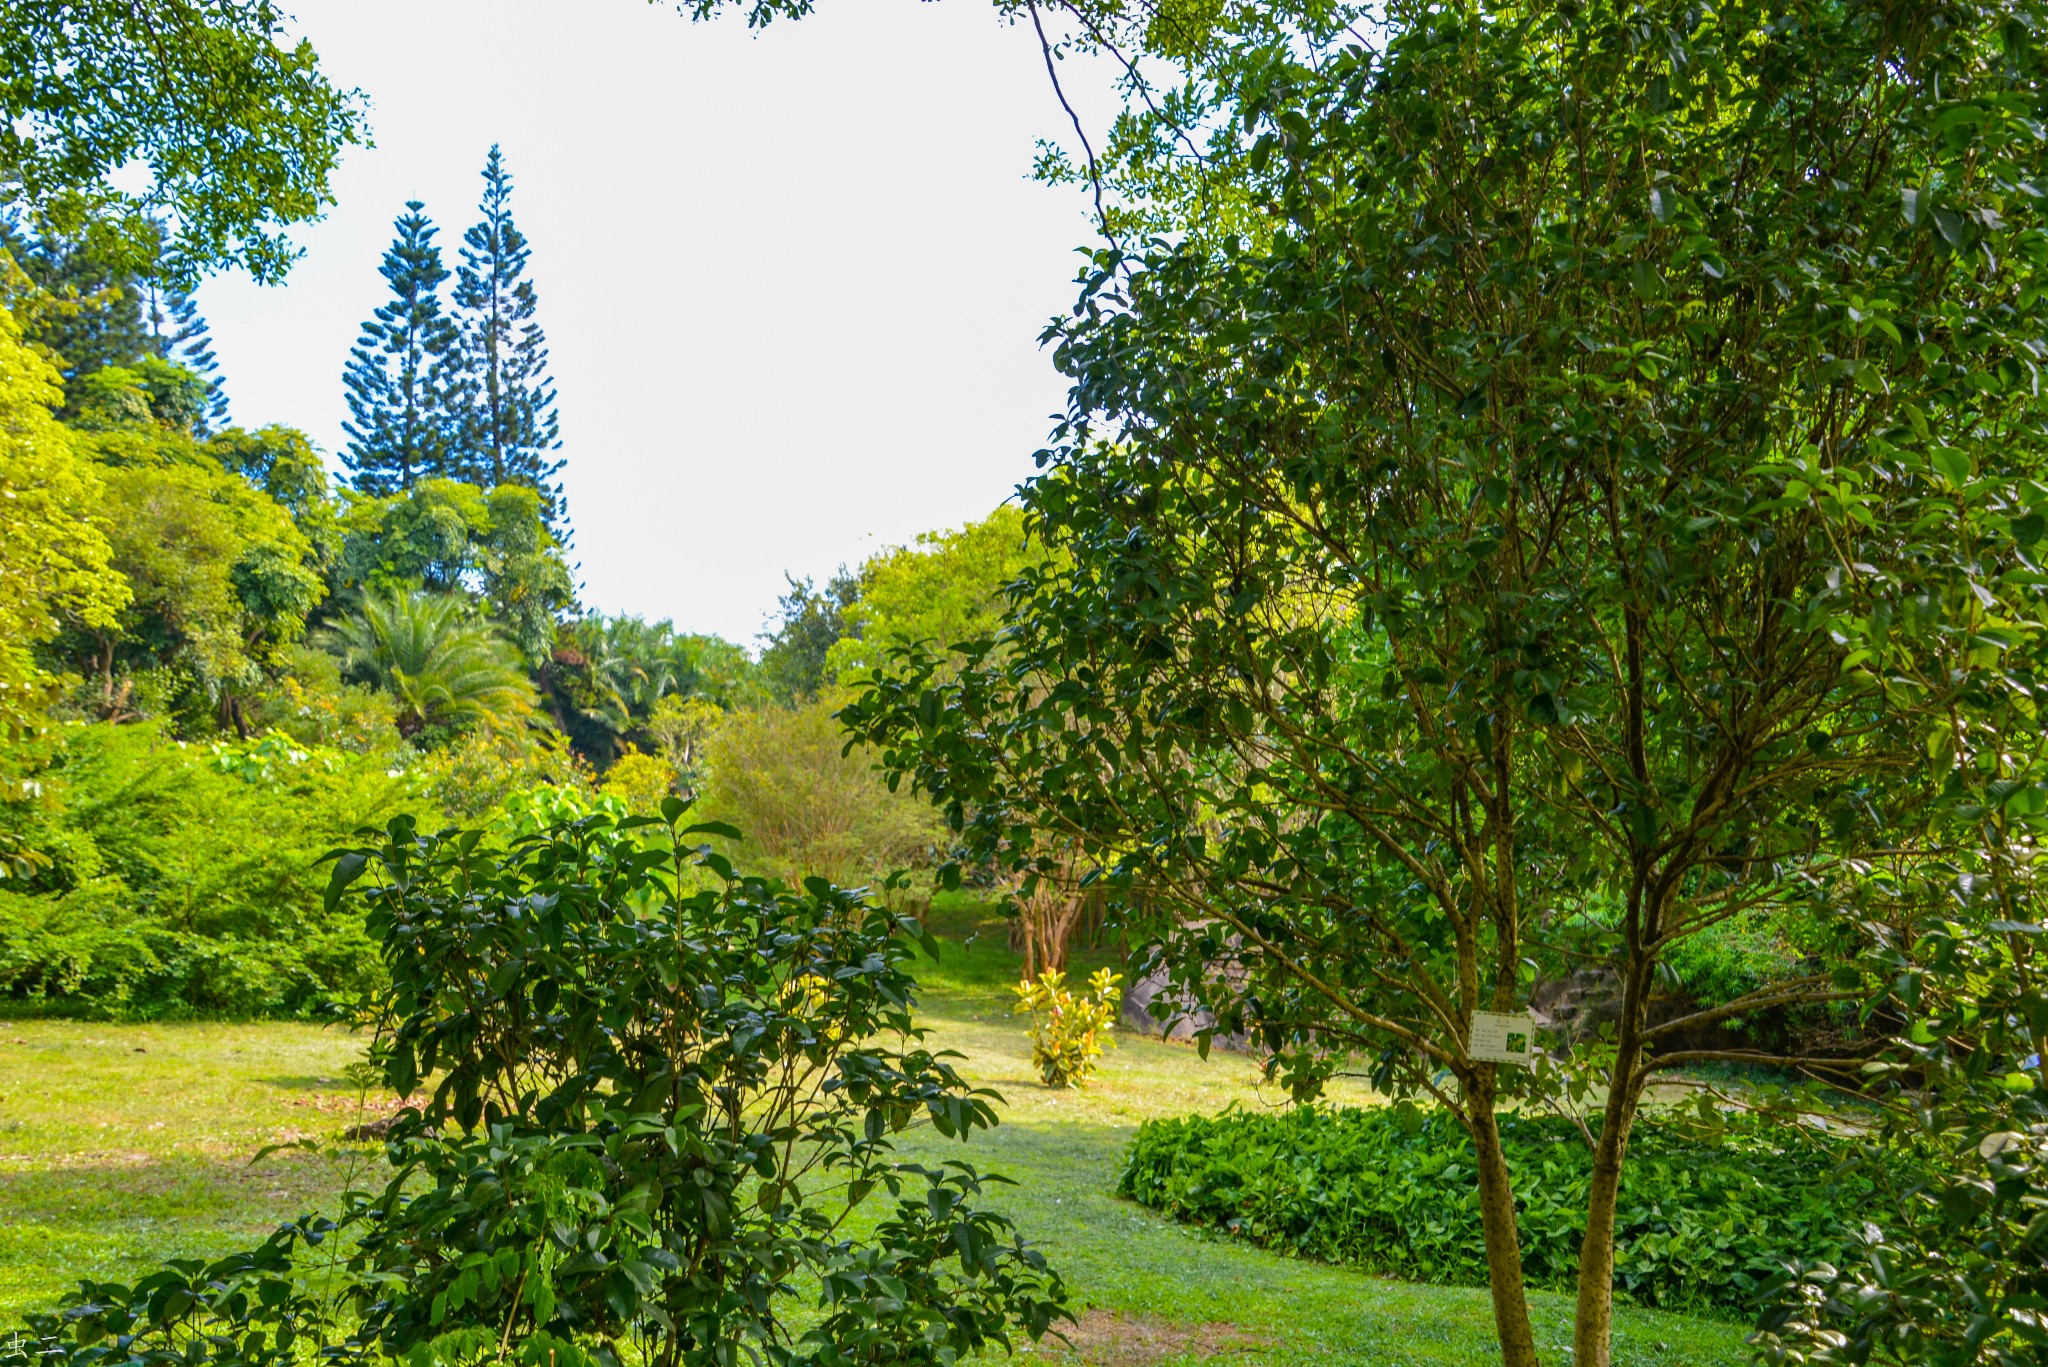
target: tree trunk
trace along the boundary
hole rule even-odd
[[[1628,990],[1623,1004],[1621,1033],[1601,1129],[1594,1150],[1587,1209],[1587,1224],[1580,1254],[1574,1328],[1574,1367],[1610,1367],[1615,1254],[1614,1223],[1619,1185],[1640,1093],[1642,993]]]
[[[1512,1187],[1493,1110],[1492,1064],[1477,1065],[1484,1079],[1467,1090],[1470,1127],[1476,1153],[1482,1220],[1491,1294],[1504,1367],[1536,1367],[1538,1360],[1528,1313]]]

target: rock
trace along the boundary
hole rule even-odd
[[[1120,1010],[1121,1023],[1133,1030],[1175,1041],[1190,1041],[1200,1032],[1218,1024],[1215,1015],[1187,998],[1186,992],[1175,990],[1164,967],[1132,982],[1123,993]],[[1213,1046],[1235,1051],[1244,1050],[1245,1036],[1217,1034],[1212,1041]],[[1154,1013],[1154,1002],[1166,1001],[1164,1021]]]
[[[397,1118],[392,1116],[346,1128],[342,1133],[342,1139],[350,1141],[377,1140],[386,1139]]]

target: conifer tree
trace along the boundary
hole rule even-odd
[[[228,405],[207,322],[198,310],[196,300],[174,286],[150,285],[149,289],[148,316],[155,353],[163,359],[179,365],[207,381],[208,401],[195,430],[202,437],[229,426]]]
[[[454,300],[460,312],[462,339],[462,464],[468,481],[491,488],[508,482],[525,484],[540,492],[549,525],[559,531],[566,514],[557,478],[564,462],[559,458],[559,425],[544,333],[536,321],[537,299],[533,282],[525,276],[531,249],[513,220],[508,203],[513,182],[497,145],[492,146],[482,174],[486,186],[480,208],[483,218],[464,235]]]
[[[418,200],[412,200],[395,222],[396,237],[379,267],[393,295],[365,324],[343,375],[351,419],[343,426],[349,440],[343,459],[360,491],[378,496],[411,487],[419,478],[461,475],[451,459],[455,432],[450,407],[457,334],[453,321],[442,312],[439,289],[449,275],[433,240],[437,231]]]
[[[27,340],[52,352],[64,381],[71,382],[109,366],[131,366],[141,356],[155,353],[144,311],[145,291],[130,271],[95,252],[86,238],[42,230],[12,220],[0,223],[0,249],[8,252],[38,288],[49,294],[53,306],[36,311],[26,328]],[[73,412],[67,405],[59,414],[68,418]]]

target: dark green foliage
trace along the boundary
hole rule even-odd
[[[1980,910],[2021,909],[2028,919],[1993,921],[1994,935],[1972,940],[1955,925],[1930,938],[1929,971],[1900,977],[1901,996],[1918,1007],[1887,1064],[1899,1102],[1868,1130],[1872,1145],[1933,1155],[1922,1176],[1864,1214],[1860,1237],[1843,1255],[1789,1266],[1755,1339],[1765,1363],[1845,1367],[1874,1363],[1945,1367],[2040,1367],[2048,1356],[2048,1078],[2043,1059],[2048,1033],[2048,1002],[2031,970],[2044,929],[2030,883],[2007,868],[1945,890]],[[2022,867],[2034,861],[2031,848],[2003,851]]]
[[[365,324],[343,375],[350,418],[343,426],[350,442],[342,457],[360,491],[379,496],[407,490],[422,477],[449,474],[453,432],[448,405],[457,335],[454,323],[442,313],[439,288],[449,276],[433,239],[437,230],[414,199],[395,222],[396,237],[379,268],[393,295]]]
[[[193,297],[172,286],[149,286],[146,313],[157,355],[184,368],[207,384],[206,406],[192,426],[196,434],[205,436],[228,425],[228,405],[209,328]]]
[[[898,1159],[893,1137],[920,1123],[961,1140],[993,1124],[992,1094],[968,1088],[946,1058],[926,1050],[912,1021],[914,923],[813,878],[802,893],[735,874],[694,840],[737,832],[682,824],[686,804],[670,799],[661,818],[585,818],[501,850],[474,831],[424,837],[408,818],[392,821],[386,840],[338,854],[326,905],[361,901],[389,972],[372,1056],[390,1087],[420,1098],[393,1130],[383,1190],[354,1195],[334,1231],[346,1253],[321,1270],[297,1247],[329,1232],[306,1220],[202,1282],[209,1270],[182,1264],[132,1287],[85,1286],[64,1315],[39,1318],[0,1353],[0,1367],[159,1363],[187,1343],[191,1361],[252,1366],[377,1354],[456,1366],[501,1359],[525,1363],[729,1367],[746,1358],[770,1364],[947,1364],[1064,1319],[1062,1283],[1001,1218],[974,1205],[991,1181],[961,1161],[930,1165]],[[316,1270],[334,1297],[323,1306],[302,1293]],[[873,1224],[844,1214],[873,1202]]]
[[[842,566],[820,592],[810,580],[787,576],[790,590],[777,603],[782,619],[759,658],[764,685],[784,701],[799,702],[811,699],[834,677],[829,657],[832,646],[850,633],[845,612],[859,599],[861,588],[859,577]]]
[[[90,391],[81,391],[76,383],[110,367],[130,370],[178,368],[203,389],[203,395],[156,411],[158,422],[202,436],[226,424],[227,407],[207,324],[191,296],[170,283],[132,269],[93,238],[29,232],[0,221],[0,243],[47,298],[28,314],[28,339],[52,352],[69,384],[62,416],[75,417],[83,411]]]
[[[559,457],[559,425],[544,333],[535,319],[537,299],[533,282],[525,276],[531,249],[514,222],[509,207],[511,179],[494,144],[482,173],[485,183],[481,221],[465,232],[453,299],[458,312],[460,368],[457,396],[458,451],[455,474],[486,489],[517,481],[541,493],[547,521],[558,536],[564,533],[566,514],[557,477],[564,463]]]
[[[28,799],[0,803],[0,825],[39,858],[33,877],[8,881],[0,893],[0,1010],[137,1017],[303,1015],[325,997],[363,991],[379,974],[359,918],[323,909],[317,860],[348,832],[415,801],[410,780],[389,774],[389,759],[298,745],[281,736],[210,746],[178,744],[156,723],[73,726],[0,758]]]
[[[1416,1280],[1483,1285],[1487,1279],[1470,1137],[1446,1115],[1399,1106],[1367,1110],[1305,1107],[1280,1114],[1243,1113],[1146,1122],[1135,1137],[1118,1189],[1144,1205],[1284,1251]],[[1851,1232],[1876,1184],[1859,1173],[1837,1174],[1835,1158],[1810,1143],[1781,1144],[1772,1124],[1731,1123],[1718,1143],[1685,1138],[1648,1124],[1635,1132],[1616,1218],[1617,1288],[1646,1306],[1748,1311],[1788,1258],[1833,1259],[1851,1246]],[[1577,1129],[1559,1117],[1502,1116],[1500,1129],[1514,1171],[1524,1270],[1531,1283],[1564,1291],[1574,1286],[1592,1157]]]
[[[133,271],[110,262],[84,239],[50,232],[30,233],[16,225],[0,229],[0,242],[37,287],[49,295],[49,305],[28,315],[27,339],[50,350],[67,382],[109,366],[128,366],[144,355],[156,354],[144,312],[145,291]],[[76,396],[68,396],[61,417],[76,413]]]
[[[677,632],[668,620],[650,623],[636,617],[590,615],[562,626],[550,655],[537,672],[545,709],[578,752],[598,765],[608,765],[636,744],[650,750],[662,748],[660,739],[648,730],[657,704],[666,697],[700,698],[727,709],[753,699],[755,667],[740,648],[718,637]]]

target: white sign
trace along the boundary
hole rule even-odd
[[[1511,1063],[1526,1066],[1530,1064],[1534,1029],[1534,1019],[1526,1011],[1517,1013],[1474,1012],[1471,1020],[1469,1054],[1475,1060]]]

